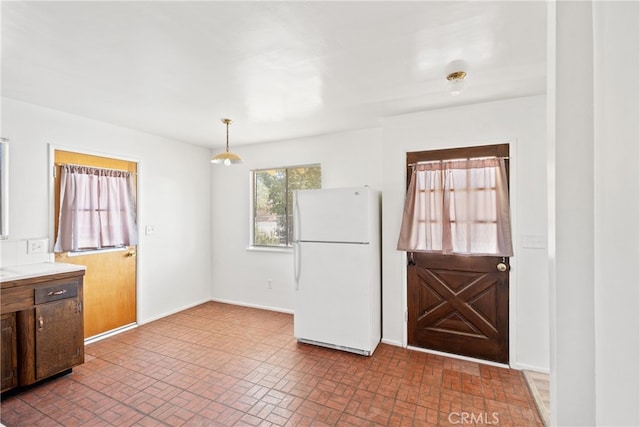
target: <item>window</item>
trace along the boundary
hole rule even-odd
[[[510,226],[508,188],[505,162],[501,157],[435,161],[415,164],[412,171],[398,245],[399,250],[465,255],[491,255],[512,256]]]
[[[321,169],[319,165],[259,170],[253,171],[254,198],[253,203],[253,246],[290,247],[293,239],[293,191],[300,189],[316,189],[321,188]]]
[[[60,211],[57,236],[54,252],[73,252],[136,245],[138,240],[136,220],[135,193],[132,173],[124,171],[74,165],[61,165]]]

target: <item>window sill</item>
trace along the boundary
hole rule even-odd
[[[247,251],[256,252],[282,253],[293,253],[293,248],[289,247],[280,247],[258,246],[248,246],[246,249]]]
[[[123,247],[112,248],[96,249],[92,249],[80,251],[70,252],[66,252],[67,256],[70,257],[81,256],[85,255],[100,254],[104,253],[113,252],[125,251],[129,249],[129,247]]]

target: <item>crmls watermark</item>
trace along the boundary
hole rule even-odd
[[[480,412],[476,413],[463,411],[461,412],[453,412],[449,413],[448,418],[449,423],[456,425],[472,424],[497,425],[499,424],[499,412],[493,412],[490,413],[486,412]]]

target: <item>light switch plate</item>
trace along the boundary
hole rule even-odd
[[[544,235],[532,235],[526,234],[522,236],[522,247],[525,248],[544,249],[546,246],[546,239]]]

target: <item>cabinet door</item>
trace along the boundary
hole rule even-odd
[[[84,348],[81,305],[77,298],[69,298],[49,303],[37,305],[35,309],[36,344],[35,348],[36,370],[36,379],[42,379],[71,368],[84,362]]]
[[[0,345],[1,353],[0,357],[1,371],[1,392],[17,386],[17,351],[16,330],[15,313],[1,315],[1,341]]]

